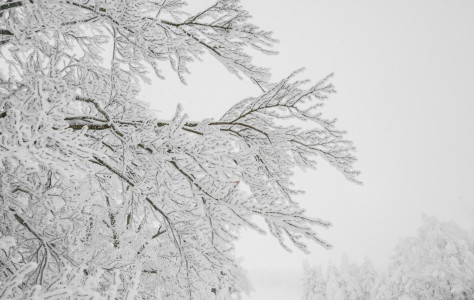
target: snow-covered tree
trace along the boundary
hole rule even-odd
[[[144,299],[225,299],[237,297],[248,286],[233,252],[239,229],[246,226],[264,233],[254,220],[261,217],[266,223],[268,231],[288,250],[292,246],[307,252],[305,240],[314,241],[326,247],[327,243],[318,237],[314,226],[327,227],[327,222],[307,216],[294,199],[301,192],[293,187],[292,178],[294,167],[315,168],[318,157],[324,159],[340,171],[350,181],[357,182],[352,145],[333,121],[321,115],[321,106],[334,89],[328,77],[311,86],[304,80],[298,80],[295,73],[276,83],[270,83],[268,70],[253,64],[246,51],[249,47],[267,54],[275,41],[270,32],[262,30],[249,22],[250,17],[237,0],[221,0],[198,12],[187,12],[184,0],[0,0],[0,230],[2,245],[0,260],[1,298],[63,299],[66,294],[78,299],[132,299],[137,295]],[[249,78],[261,92],[260,96],[242,100],[216,120],[192,121],[179,109],[169,121],[151,113],[139,96],[140,84],[151,70],[161,79],[163,64],[167,61],[184,83],[190,62],[200,59],[206,51],[235,75]],[[292,119],[307,121],[313,125],[301,129],[291,124]]]
[[[417,237],[404,238],[396,248],[388,274],[389,289],[395,297],[405,295],[414,299],[472,299],[474,295],[474,237],[472,233],[462,229],[453,222],[440,222],[436,218],[424,216],[423,224],[419,231]]]
[[[304,277],[303,285],[304,295],[303,299],[308,300],[330,299],[339,300],[356,300],[371,299],[372,291],[375,281],[379,276],[368,259],[360,266],[350,262],[346,256],[343,256],[339,269],[330,263],[323,273],[321,266],[314,267],[307,264],[304,265]]]
[[[440,222],[436,218],[425,216],[417,237],[404,238],[399,242],[386,273],[377,273],[368,260],[360,266],[351,263],[344,257],[339,269],[329,265],[326,272],[321,272],[321,267],[304,266],[304,280],[303,284],[305,300],[326,299],[369,299],[380,300],[391,299],[395,300],[428,299],[439,300],[452,299],[461,300],[474,298],[474,233],[464,230],[453,222]],[[319,291],[325,291],[324,295]]]
[[[304,293],[303,298],[305,300],[322,300],[326,299],[326,277],[323,273],[321,266],[312,266],[305,262],[303,268],[304,272],[303,273],[303,289]]]

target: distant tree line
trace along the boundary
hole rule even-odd
[[[344,256],[339,268],[331,265],[324,270],[321,266],[304,265],[304,300],[340,300],[395,299],[403,300],[416,299],[474,299],[474,232],[465,230],[453,222],[441,222],[433,217],[425,217],[416,237],[408,237],[401,240],[395,249],[386,272],[378,272],[367,259],[362,265],[353,264]]]

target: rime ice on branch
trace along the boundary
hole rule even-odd
[[[270,232],[288,251],[292,246],[307,252],[305,240],[312,240],[326,247],[330,246],[316,235],[315,226],[328,227],[328,222],[306,216],[294,199],[298,193],[291,180],[294,167],[314,168],[318,157],[327,161],[351,181],[357,182],[357,173],[353,168],[354,148],[332,121],[322,116],[321,109],[326,97],[335,91],[328,77],[312,86],[295,78],[296,73],[277,83],[268,83],[269,71],[253,64],[245,50],[250,47],[268,54],[275,40],[270,33],[249,23],[250,16],[236,0],[219,1],[199,13],[185,13],[185,2],[178,0],[87,0],[16,0],[0,2],[0,144],[1,236],[11,238],[14,245],[1,253],[0,281],[13,284],[6,297],[31,297],[35,295],[69,295],[87,297],[131,299],[138,293],[144,299],[208,299],[245,292],[245,278],[233,251],[239,228],[248,227],[264,232],[254,221],[258,217],[265,221]],[[140,81],[145,79],[150,66],[160,78],[163,62],[168,61],[184,83],[189,62],[200,59],[207,51],[235,75],[250,78],[262,92],[259,97],[246,99],[237,104],[217,121],[189,121],[179,108],[171,120],[162,120],[147,112],[145,103],[137,99]],[[278,120],[307,120],[314,126],[302,129]],[[14,281],[19,271],[23,282]]]

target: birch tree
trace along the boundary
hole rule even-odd
[[[277,82],[271,82],[269,70],[253,64],[247,50],[252,48],[263,53],[271,53],[275,40],[271,33],[250,23],[250,15],[237,0],[221,0],[198,12],[186,11],[184,0],[0,0],[0,231],[2,244],[0,271],[0,299],[20,298],[43,299],[138,299],[206,299],[238,297],[244,289],[244,277],[233,251],[239,228],[248,227],[260,232],[270,232],[287,251],[294,248],[307,252],[307,240],[329,247],[317,234],[316,227],[328,227],[328,222],[308,216],[295,200],[300,191],[293,186],[292,177],[295,167],[314,168],[321,158],[340,171],[349,181],[358,182],[353,145],[335,123],[322,114],[322,106],[334,89],[329,76],[313,84],[298,78],[297,72]],[[140,84],[147,81],[150,71],[160,78],[165,64],[169,64],[184,84],[189,72],[189,64],[202,58],[206,52],[237,76],[251,80],[261,95],[241,100],[219,118],[200,121],[189,120],[179,106],[174,117],[161,118],[147,110],[146,99],[139,99]],[[302,120],[313,125],[305,129],[292,125],[292,120]],[[264,220],[266,229],[256,225],[257,218]]]

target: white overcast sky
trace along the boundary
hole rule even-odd
[[[308,192],[298,199],[309,215],[331,221],[334,225],[329,229],[320,229],[320,236],[335,246],[331,251],[312,244],[310,255],[285,252],[270,235],[263,236],[249,231],[242,232],[237,255],[244,257],[243,263],[256,290],[248,299],[300,299],[302,294],[301,278],[303,261],[325,265],[330,261],[338,264],[343,253],[356,263],[368,256],[376,267],[384,268],[399,237],[416,234],[423,212],[443,220],[453,220],[465,228],[474,226],[474,21],[474,0],[431,1],[332,1],[306,0],[284,1],[244,0],[243,4],[254,17],[254,23],[273,32],[280,42],[276,46],[279,56],[256,56],[256,64],[271,67],[274,82],[301,67],[307,68],[301,76],[315,81],[332,72],[338,93],[332,96],[326,107],[327,116],[338,117],[339,127],[347,130],[358,149],[358,169],[362,171],[363,187],[347,182],[341,174],[323,162],[317,171],[299,172],[294,179],[298,187]],[[177,103],[181,103],[191,119],[218,118],[236,102],[246,97],[258,95],[259,89],[248,80],[241,80],[231,75],[208,55],[203,61],[192,64],[187,86],[183,86],[170,71],[165,81],[153,80],[152,85],[144,87],[143,96],[159,114],[160,118],[171,118]],[[189,6],[191,10],[198,10],[213,1],[201,0]]]

